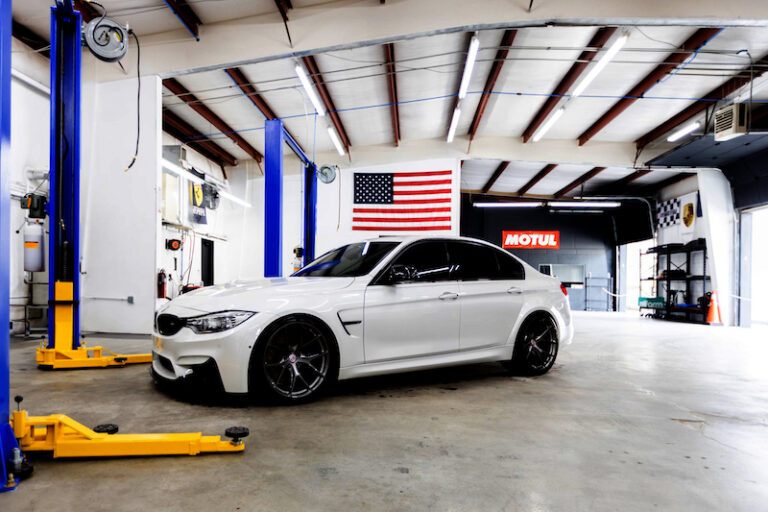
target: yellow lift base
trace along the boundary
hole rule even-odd
[[[142,363],[150,363],[152,359],[152,354],[137,354],[129,355],[117,354],[102,347],[98,346],[87,348],[84,342],[77,348],[73,348],[74,334],[73,329],[74,311],[74,284],[70,282],[57,282],[53,284],[55,296],[53,334],[54,348],[47,348],[44,343],[36,352],[36,361],[39,368],[48,370],[63,369],[122,367],[127,364]]]
[[[39,347],[36,353],[36,361],[39,368],[48,370],[65,369],[90,368],[122,367],[128,364],[145,363],[152,363],[152,357],[151,353],[143,354],[132,354],[128,355],[118,354],[100,346],[87,347],[83,343],[79,348],[68,350],[64,349]]]
[[[200,433],[130,434],[117,434],[99,433],[77,422],[65,415],[27,416],[27,410],[13,411],[11,422],[14,433],[18,440],[22,452],[43,451],[53,452],[53,458],[66,457],[111,457],[134,456],[187,455],[217,452],[242,452],[245,446],[241,438],[248,436],[247,428],[235,427],[226,431],[232,437],[232,441],[223,441],[220,436],[204,436]]]

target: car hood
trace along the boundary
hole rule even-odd
[[[212,312],[231,310],[241,310],[263,312],[273,312],[284,307],[287,301],[295,298],[320,295],[334,292],[349,287],[356,279],[351,277],[288,277],[265,279],[250,281],[237,281],[225,284],[206,287],[177,297],[162,307],[159,311],[181,316],[189,316]]]

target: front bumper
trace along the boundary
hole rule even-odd
[[[272,315],[258,313],[237,327],[223,332],[207,334],[197,334],[185,327],[175,334],[170,336],[155,333],[153,343],[152,375],[162,382],[180,384],[206,381],[215,385],[219,382],[222,389],[228,393],[248,393],[248,368],[253,347],[264,328],[272,319]]]
[[[183,375],[179,376],[176,372],[177,367],[170,359],[153,352],[153,360],[150,369],[150,373],[155,381],[164,386],[176,389],[195,390],[208,393],[218,393],[224,391],[220,372],[214,359],[209,358],[206,362],[179,369]]]

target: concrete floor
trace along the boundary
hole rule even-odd
[[[33,367],[35,342],[12,343],[11,392],[25,395],[24,406],[33,414],[65,413],[86,424],[119,423],[121,432],[199,431],[216,435],[231,425],[247,425],[252,431],[243,454],[87,461],[35,460],[35,474],[14,492],[0,496],[0,511],[87,510],[91,511],[180,510],[252,511],[337,510],[625,510],[765,510],[768,498],[768,340],[747,329],[684,325],[612,314],[576,314],[576,341],[562,351],[555,369],[542,378],[509,378],[499,365],[489,364],[346,382],[322,402],[296,407],[191,404],[158,392],[150,382],[146,365],[121,369],[42,373]],[[144,351],[150,344],[140,339],[103,341],[110,349]]]

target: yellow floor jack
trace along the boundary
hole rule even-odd
[[[53,307],[54,311],[54,347],[46,346],[45,342],[36,350],[36,361],[38,368],[47,370],[122,367],[128,364],[143,363],[152,363],[152,353],[123,355],[115,353],[101,346],[87,347],[84,342],[74,348],[74,339],[73,324],[75,311],[74,304],[74,287],[72,282],[55,282],[54,286],[55,298]]]
[[[19,409],[23,397],[16,395],[17,410],[13,412],[10,422],[21,452],[51,452],[54,458],[69,457],[113,457],[134,456],[195,455],[202,453],[235,452],[243,451],[245,447],[243,439],[249,435],[249,430],[245,427],[231,427],[225,430],[225,436],[231,440],[222,440],[220,436],[204,436],[200,433],[119,434],[117,425],[113,424],[98,425],[92,429],[81,424],[66,415],[56,414],[45,416],[28,416],[27,411]]]

